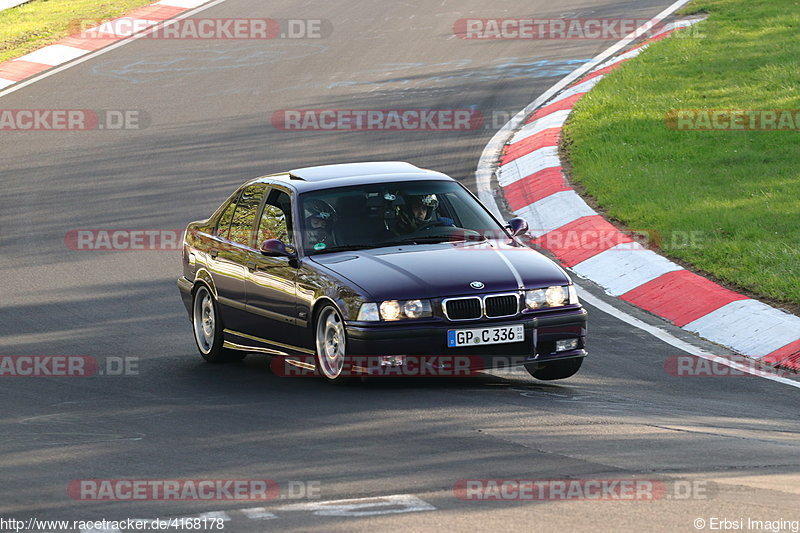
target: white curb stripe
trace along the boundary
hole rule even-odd
[[[499,184],[504,187],[509,185],[521,179],[547,168],[558,167],[561,165],[557,146],[547,146],[518,158],[503,166],[499,170],[497,175]]]
[[[672,271],[683,270],[680,266],[634,242],[635,243],[624,243],[614,246],[570,268],[582,277],[588,278],[602,286],[608,293],[614,296],[619,296],[643,284]]]
[[[585,93],[592,89],[604,76],[600,75],[579,84],[565,91],[555,98],[547,103],[548,106],[580,93]]]
[[[547,129],[558,128],[562,127],[572,110],[567,109],[554,112],[525,125],[518,131],[514,135],[509,142],[510,146],[514,144],[539,133]]]
[[[15,59],[33,62],[53,66],[59,65],[82,56],[90,52],[90,51],[64,45],[54,44],[40,49],[28,54]]]
[[[0,0],[0,11],[1,11],[15,7],[31,1],[32,0]]]
[[[577,193],[572,190],[557,192],[520,209],[514,212],[519,216],[525,218],[529,223],[530,228],[528,234],[534,237],[538,237],[585,216],[592,216],[596,214]]]
[[[188,9],[197,7],[203,4],[209,0],[161,0],[153,5],[161,5],[175,7],[184,8]]]
[[[687,330],[692,331],[710,340],[724,344],[749,357],[760,358],[797,340],[800,333],[800,318],[771,307],[756,300],[749,299],[732,302],[684,326]]]
[[[800,389],[800,382],[771,373],[765,370],[755,370],[752,365],[747,365],[727,358],[714,355],[702,349],[677,338],[664,330],[646,323],[630,315],[608,303],[596,297],[581,287],[576,286],[580,300],[589,304],[597,309],[650,334],[658,339],[690,354],[713,362],[718,363],[754,376],[764,378]]]
[[[0,89],[7,87],[17,82],[14,81],[0,78]]]
[[[634,58],[643,52],[649,45],[644,45],[644,46],[634,49],[624,54],[615,57],[599,66],[598,70],[612,65],[621,62],[625,60]]]

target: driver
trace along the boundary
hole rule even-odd
[[[313,199],[305,203],[304,210],[306,238],[306,242],[315,249],[321,249],[333,244],[332,233],[332,227],[335,221],[336,213],[333,207],[325,201],[317,199]]]
[[[426,195],[413,195],[407,196],[405,205],[399,207],[398,218],[396,229],[398,234],[403,234],[412,233],[429,224],[436,222],[441,222],[445,225],[452,225],[453,221],[449,219],[435,216],[439,203],[435,194],[430,194]]]

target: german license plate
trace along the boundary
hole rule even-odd
[[[485,328],[464,329],[448,330],[448,347],[478,346],[496,344],[500,344],[520,342],[524,341],[524,326],[520,324],[518,325],[489,327]]]

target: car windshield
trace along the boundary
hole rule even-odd
[[[486,233],[498,234],[502,229],[480,204],[462,187],[455,182],[435,180],[381,183],[320,190],[304,194],[300,198],[301,229],[304,250],[307,255],[406,244],[425,244],[483,239]]]

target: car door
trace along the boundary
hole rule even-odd
[[[217,292],[217,297],[224,328],[237,331],[246,326],[248,315],[246,311],[246,289],[245,282],[252,235],[257,214],[266,189],[266,184],[254,184],[244,188],[238,198],[224,210],[220,218],[214,239],[209,250],[209,265]]]
[[[296,292],[297,261],[286,257],[265,256],[259,251],[261,243],[269,239],[281,239],[286,245],[295,246],[292,220],[291,197],[287,190],[272,188],[268,193],[257,228],[254,249],[250,252],[247,265],[246,282],[248,321],[247,332],[251,335],[274,344],[284,351],[291,351],[297,341],[301,327],[305,322],[297,319]]]

